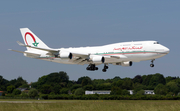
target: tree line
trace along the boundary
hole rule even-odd
[[[142,75],[137,75],[133,78],[121,78],[117,76],[111,79],[93,79],[93,80],[89,77],[88,76],[80,77],[77,81],[71,80],[69,80],[69,77],[66,72],[60,71],[61,72],[56,72],[45,75],[41,77],[36,81],[38,82],[34,82],[29,85],[26,80],[25,80],[21,77],[9,81],[0,76],[0,91],[4,91],[2,95],[2,96],[7,97],[30,97],[35,98],[35,97],[39,98],[50,99],[61,99],[65,97],[67,99],[74,99],[91,98],[89,99],[96,98],[106,98],[110,99],[114,98],[129,99],[134,99],[134,97],[145,98],[163,98],[169,97],[178,99],[177,98],[179,97],[180,87],[180,78],[178,77],[170,77],[172,76],[165,77],[161,74],[158,73],[154,74],[145,75],[141,76]],[[111,90],[111,94],[109,95],[83,95],[85,94],[85,90]],[[144,95],[144,90],[154,90],[154,91],[156,95]],[[17,88],[25,88],[28,90],[24,91],[21,91]],[[128,90],[133,90],[133,95],[130,95]]]

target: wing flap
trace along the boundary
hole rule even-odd
[[[88,61],[86,60],[84,60],[78,63],[79,65],[83,65],[88,64]]]
[[[111,55],[109,56],[105,56],[105,58],[110,59],[112,58],[117,59],[124,59],[128,58],[124,55]]]
[[[73,56],[83,58],[87,59],[85,58],[89,58],[89,54],[85,53],[75,53],[71,52]]]
[[[73,63],[81,65],[88,64],[89,62],[88,63],[87,59],[79,57],[77,57],[70,60],[72,63]]]

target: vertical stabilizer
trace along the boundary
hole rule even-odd
[[[42,41],[31,31],[27,28],[20,28],[21,33],[25,44],[28,45],[36,47],[44,48],[48,48],[49,50],[49,47]],[[27,50],[31,51],[30,50],[32,51],[33,49],[34,51],[37,49],[34,49],[27,47]]]

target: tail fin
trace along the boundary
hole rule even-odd
[[[46,48],[49,49],[49,47],[42,41],[31,31],[27,28],[20,28],[21,33],[25,44],[28,45],[42,48]],[[31,51],[29,50],[36,50],[28,47],[27,46],[27,50]]]

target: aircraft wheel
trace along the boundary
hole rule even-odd
[[[95,70],[98,70],[98,67],[95,67]]]
[[[90,70],[89,66],[88,68],[87,66],[86,70]]]
[[[150,64],[150,67],[154,67],[154,64]]]
[[[106,69],[101,70],[104,72],[106,72]]]

